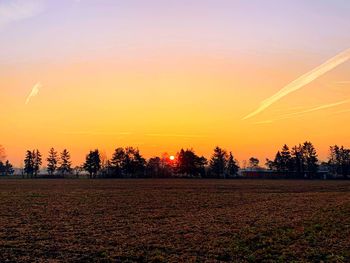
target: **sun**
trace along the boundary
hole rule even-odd
[[[175,158],[172,154],[169,158],[171,161],[175,160]]]

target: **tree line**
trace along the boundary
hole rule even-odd
[[[161,156],[153,157],[147,160],[142,156],[138,148],[130,147],[120,148],[115,149],[110,159],[108,159],[97,149],[91,151],[86,155],[85,162],[79,166],[72,166],[71,156],[68,150],[66,149],[59,153],[53,148],[49,149],[46,161],[46,176],[51,177],[58,177],[73,176],[78,177],[83,174],[91,178],[157,178],[180,177],[217,178],[233,178],[238,177],[240,169],[239,162],[235,159],[233,154],[220,147],[215,147],[209,160],[202,156],[197,155],[193,149],[182,149],[172,158],[165,153]],[[311,142],[306,141],[302,144],[296,145],[291,148],[287,145],[283,145],[281,149],[276,152],[274,159],[266,159],[265,168],[260,166],[260,162],[258,158],[250,157],[248,164],[243,166],[243,170],[263,171],[269,171],[278,175],[284,178],[306,178],[310,179],[317,178],[320,168],[326,169],[328,173],[337,177],[350,178],[350,150],[342,146],[335,145],[330,147],[329,152],[329,159],[325,162],[320,162],[315,148]],[[23,176],[29,178],[36,178],[42,171],[43,158],[41,153],[38,149],[26,151],[23,169]],[[10,175],[14,173],[14,169],[12,165],[8,160],[4,161],[5,157],[4,152],[0,145],[0,175]]]
[[[90,151],[86,156],[85,161],[82,165],[73,167],[69,151],[65,148],[60,154],[53,148],[50,149],[46,160],[47,164],[46,169],[48,177],[63,177],[69,175],[78,177],[82,174],[86,174],[90,178],[157,178],[180,177],[224,178],[232,178],[238,176],[239,167],[238,162],[233,156],[232,152],[227,153],[223,148],[216,147],[209,162],[204,156],[197,155],[193,149],[181,149],[173,159],[169,155],[164,154],[160,157],[153,157],[147,160],[141,155],[139,149],[132,147],[120,148],[115,149],[110,159],[105,159],[98,149]],[[27,151],[25,156],[24,163],[23,175],[29,178],[35,178],[39,176],[43,160],[42,155],[38,149]]]

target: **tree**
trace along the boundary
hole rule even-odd
[[[111,166],[113,174],[117,177],[121,177],[124,164],[125,164],[125,158],[126,158],[124,149],[122,148],[116,148],[112,156],[111,162]]]
[[[133,153],[133,157],[132,162],[134,173],[137,177],[143,177],[145,172],[146,161],[145,158],[144,159],[137,148]]]
[[[251,157],[249,160],[249,168],[255,169],[259,168],[259,159],[255,158],[256,157]]]
[[[4,175],[6,176],[14,174],[14,170],[12,165],[8,160],[5,162],[4,169]]]
[[[161,174],[162,176],[161,170],[162,172],[161,161],[160,157],[153,157],[148,160],[146,167],[146,173],[148,177],[153,177],[157,178],[162,177]]]
[[[292,158],[291,153],[288,146],[285,144],[282,148],[282,150],[277,152],[274,160],[272,166],[274,169],[275,170],[282,173],[286,175],[288,175],[288,173],[292,171],[293,167],[293,162]]]
[[[79,179],[80,174],[83,170],[84,169],[80,166],[75,166],[73,169],[74,173],[77,179],[78,177]]]
[[[34,163],[34,173],[35,177],[39,174],[40,170],[40,166],[42,165],[42,156],[40,152],[38,151],[40,150],[33,150],[32,154]]]
[[[58,160],[57,159],[57,152],[53,149],[55,148],[51,148],[49,152],[48,158],[46,159],[47,161],[47,171],[50,176],[52,176],[55,172],[57,169]]]
[[[280,155],[281,154],[282,167],[281,167],[283,172],[288,172],[292,167],[292,160],[291,153],[288,146],[285,144],[282,148]]]
[[[318,159],[316,150],[311,142],[310,142],[305,141],[302,146],[300,143],[299,145],[292,148],[291,155],[292,165],[292,169],[296,174],[297,177],[302,178],[312,178],[317,175],[318,167]]]
[[[202,156],[202,158],[195,154],[195,152],[191,149],[183,150],[182,148],[181,150],[177,155],[177,165],[176,169],[177,171],[180,175],[193,176],[203,176],[205,172],[205,165],[207,164],[207,160]]]
[[[0,162],[0,175],[4,175],[5,167],[5,166],[1,160]]]
[[[24,173],[27,174],[27,178],[28,177],[30,176],[32,179],[34,172],[35,168],[34,167],[35,164],[34,161],[35,158],[32,151],[27,150],[26,155],[24,161]]]
[[[281,154],[279,150],[276,154],[275,158],[273,162],[273,165],[274,169],[280,172],[283,171],[284,166],[283,165],[283,159]]]
[[[145,159],[142,157],[138,149],[136,148],[130,147],[126,147],[124,151],[125,152],[123,164],[122,162],[122,169],[124,173],[125,176],[130,177],[135,177],[144,176],[144,172],[146,163]]]
[[[173,175],[174,167],[176,160],[170,160],[169,156],[167,153],[163,153],[162,157],[154,157],[149,159],[147,163],[145,168],[146,176],[148,177],[163,178],[170,177]]]
[[[101,168],[101,161],[99,152],[97,149],[93,151],[90,151],[88,155],[86,156],[86,160],[83,166],[85,170],[89,173],[90,178],[96,178],[98,172]]]
[[[340,147],[336,145],[330,147],[330,152],[329,159],[327,163],[327,165],[331,173],[335,175],[339,175],[343,177],[344,178],[348,178],[348,177],[350,173],[350,149],[347,149],[342,146]]]
[[[238,163],[234,158],[232,154],[232,152],[230,152],[229,155],[227,163],[227,173],[229,177],[233,177],[237,176],[237,175],[239,168]]]
[[[305,141],[302,147],[303,151],[303,157],[307,174],[306,173],[307,177],[312,178],[315,176],[318,170],[318,159],[316,150],[311,142],[309,142]]]
[[[111,164],[109,160],[108,159],[107,155],[105,151],[101,151],[100,154],[101,163],[100,176],[105,177],[109,177],[111,174]]]
[[[227,160],[227,152],[221,148],[220,147],[216,147],[210,161],[210,172],[216,177],[225,177],[226,168]]]
[[[304,156],[303,149],[302,145],[299,144],[298,146],[294,146],[292,149],[291,153],[292,157],[292,171],[296,173],[296,177],[303,178],[304,176],[305,165],[304,160]]]
[[[0,146],[0,161],[3,162],[5,161],[6,157],[6,152],[5,148],[1,145]]]
[[[70,156],[70,154],[67,149],[64,149],[60,155],[60,164],[58,168],[59,172],[64,176],[64,175],[69,174],[72,172]]]
[[[271,159],[266,158],[266,160],[265,165],[267,169],[272,170],[276,170],[275,161],[269,160]]]

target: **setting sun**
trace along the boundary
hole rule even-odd
[[[169,158],[171,161],[175,160],[175,158],[172,154]]]

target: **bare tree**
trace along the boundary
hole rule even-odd
[[[1,145],[0,146],[0,161],[4,162],[6,159],[6,152],[5,148]]]

